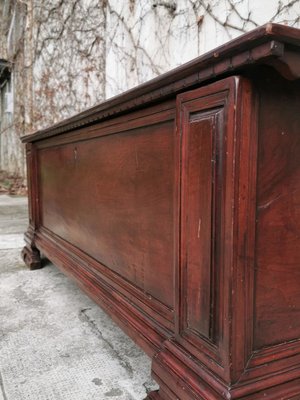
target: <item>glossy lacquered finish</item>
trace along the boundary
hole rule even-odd
[[[152,400],[233,399],[300,399],[300,176],[300,35],[298,30],[276,25],[266,25],[178,69],[55,126],[23,139],[27,144],[28,177],[30,186],[30,223],[23,252],[25,263],[33,269],[40,267],[40,251],[79,284],[152,358],[152,374],[160,386],[159,391],[150,393],[147,398]]]

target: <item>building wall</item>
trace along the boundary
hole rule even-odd
[[[269,21],[287,24],[291,26],[300,27],[300,0],[123,0],[0,0],[0,12],[2,16],[0,47],[0,59],[4,58],[12,62],[12,69],[14,100],[14,111],[11,117],[10,128],[1,134],[1,151],[0,168],[24,175],[24,154],[19,141],[19,137],[45,127],[156,76],[188,61],[241,34]]]
[[[0,169],[8,171],[12,174],[24,176],[25,172],[25,163],[24,150],[20,143],[19,136],[25,132],[22,122],[23,120],[23,96],[19,96],[22,91],[22,78],[20,81],[20,73],[22,76],[23,66],[23,29],[25,22],[25,7],[22,3],[0,0],[0,59],[8,61],[11,67],[1,70],[0,79]],[[7,95],[11,95],[8,102]]]

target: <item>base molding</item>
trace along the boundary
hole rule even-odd
[[[140,315],[135,314],[124,299],[110,292],[108,287],[104,286],[104,282],[95,282],[91,274],[85,274],[90,281],[88,286],[82,287],[100,306],[118,322],[121,326],[144,350],[148,349],[148,353],[152,360],[152,376],[159,385],[159,390],[150,392],[144,400],[259,400],[263,398],[268,398],[272,400],[295,400],[300,399],[300,377],[298,380],[298,364],[294,362],[290,369],[277,374],[273,372],[276,361],[270,361],[268,371],[261,372],[261,377],[248,376],[249,370],[245,370],[244,379],[239,379],[237,384],[231,385],[220,378],[218,374],[212,371],[197,359],[174,337],[159,335],[155,327],[147,324]],[[67,274],[71,276],[80,284],[79,275],[84,271],[84,265],[82,265],[70,255],[66,247],[62,253],[62,248],[37,232],[34,242],[27,243],[22,252],[23,258],[27,266],[31,269],[41,268],[40,249],[44,255],[50,259]],[[92,293],[89,288],[93,288]],[[293,348],[297,345],[293,344]]]
[[[144,400],[171,400],[175,399],[177,400],[179,399],[176,395],[175,398],[172,394],[171,396],[161,388],[159,390],[151,392],[148,395]]]
[[[153,392],[145,399],[162,400],[259,400],[263,398],[267,398],[271,400],[296,400],[300,399],[300,378],[289,378],[288,376],[274,375],[266,381],[266,387],[262,389],[260,379],[233,385],[227,384],[214,374],[208,371],[206,367],[195,360],[191,356],[187,362],[186,358],[185,350],[176,343],[171,340],[165,342],[162,349],[152,360],[152,376],[161,388],[157,392]],[[182,349],[182,358],[180,353]]]
[[[148,393],[147,397],[143,400],[162,400],[162,397],[160,397],[159,391],[153,391],[149,393]]]

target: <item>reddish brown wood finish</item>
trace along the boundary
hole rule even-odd
[[[39,225],[38,210],[38,199],[37,192],[38,188],[37,175],[37,163],[36,150],[34,146],[29,142],[26,146],[27,174],[28,188],[28,197],[29,205],[28,209],[29,213],[29,226],[25,234],[24,238],[26,245],[22,251],[22,256],[27,266],[32,270],[41,268],[41,262],[40,253],[35,244],[35,234],[37,230]]]
[[[30,196],[30,224],[23,253],[26,264],[32,268],[40,267],[39,250],[71,277],[120,324],[123,329],[153,358],[152,372],[160,387],[159,391],[148,394],[148,400],[300,399],[300,134],[300,35],[299,30],[268,24],[178,69],[55,126],[26,138]]]

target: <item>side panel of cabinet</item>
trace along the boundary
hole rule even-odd
[[[300,118],[299,109],[300,105],[299,84],[294,82],[288,85],[278,80],[274,82],[260,82],[261,96],[260,135],[259,160],[257,219],[258,223],[256,273],[255,336],[255,350],[290,342],[295,347],[295,341],[300,339],[300,247],[299,243],[300,233]],[[300,342],[297,349],[300,351]]]

